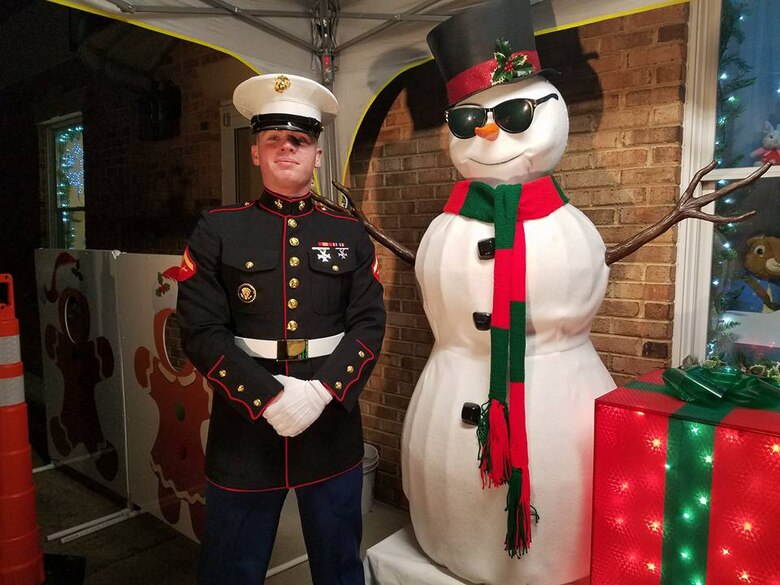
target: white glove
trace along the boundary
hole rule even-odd
[[[317,380],[303,380],[282,375],[276,375],[273,377],[283,384],[284,388],[265,410],[262,415],[274,428],[280,436],[291,437],[297,436],[309,427],[321,414],[328,403],[333,399],[333,395]]]

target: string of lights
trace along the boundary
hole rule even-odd
[[[592,582],[671,585],[770,584],[780,577],[780,559],[775,551],[780,534],[780,496],[773,487],[780,472],[780,413],[743,409],[729,405],[707,408],[686,403],[664,394],[660,369],[597,400],[596,419]]]
[[[83,228],[85,199],[84,172],[83,130],[82,124],[75,124],[58,130],[54,133],[55,155],[55,175],[57,210],[59,217],[60,229],[65,248],[84,248]]]

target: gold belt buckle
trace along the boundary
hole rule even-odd
[[[308,340],[304,339],[286,339],[286,340],[277,340],[277,361],[298,361],[308,359]]]

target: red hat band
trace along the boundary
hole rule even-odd
[[[497,51],[491,59],[475,65],[461,72],[446,83],[448,103],[453,104],[474,93],[502,83],[516,81],[535,75],[541,71],[540,61],[536,51],[522,51],[502,53]]]

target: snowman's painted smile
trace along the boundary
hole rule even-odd
[[[501,165],[516,159],[523,155],[522,154],[518,154],[506,160],[492,163],[487,162],[483,162],[475,159],[470,158],[468,159],[478,164],[486,166],[494,166]]]

